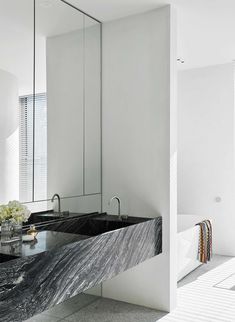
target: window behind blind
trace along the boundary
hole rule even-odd
[[[40,200],[47,199],[47,114],[46,93],[35,94],[35,122],[33,122],[33,95],[21,96],[19,100],[20,102],[20,169],[19,173],[20,191],[20,200],[25,201]],[[33,140],[33,124],[35,124],[34,141]],[[33,158],[33,148],[34,150],[34,161]],[[34,181],[33,178],[33,168],[34,170]],[[34,188],[33,185],[33,180],[34,182]]]

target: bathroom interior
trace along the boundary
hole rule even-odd
[[[185,299],[196,294],[194,287],[203,279],[205,274],[227,264],[228,276],[235,272],[234,255],[234,178],[234,59],[214,59],[208,54],[202,64],[191,49],[186,28],[182,28],[185,16],[165,1],[158,1],[145,7],[121,4],[118,12],[117,1],[106,5],[113,8],[113,14],[108,15],[102,6],[98,7],[96,16],[91,9],[95,1],[63,0],[0,0],[0,206],[16,199],[31,212],[29,219],[23,223],[20,240],[13,242],[4,238],[0,207],[0,217],[2,225],[0,252],[0,322],[36,321],[137,322],[171,321],[171,312],[176,315],[175,321],[183,322]],[[200,242],[205,221],[213,227],[206,232],[211,239],[206,241],[211,248],[202,254],[209,257],[200,258]],[[186,303],[193,322],[193,307]],[[193,39],[199,47],[202,40]],[[217,285],[225,278],[220,276]]]

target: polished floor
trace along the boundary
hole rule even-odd
[[[196,280],[201,276],[206,273],[217,267],[231,259],[233,257],[224,256],[214,255],[210,263],[209,261],[206,265],[202,265],[185,277],[178,283],[178,287],[181,287]]]
[[[210,270],[208,269],[213,267],[213,263],[209,266],[205,266],[201,268],[201,271],[206,269],[208,271],[194,279],[195,275],[192,281],[178,288],[178,304],[176,310],[159,320],[162,322],[235,322],[235,258],[222,257],[215,260],[217,267]],[[199,273],[195,271],[194,275]]]
[[[182,322],[195,321],[190,319],[188,320],[182,319],[182,311],[180,314],[178,319],[177,316],[177,310],[171,314],[153,310],[138,306],[85,294],[81,294],[47,311],[26,321],[29,322],[55,322],[59,321],[70,322],[150,322],[161,321],[163,322],[174,321]],[[193,302],[194,291],[191,286],[201,278],[206,275],[205,273],[209,272],[217,267],[220,268],[225,263],[230,261],[231,257],[218,256],[214,256],[212,262],[206,265],[202,265],[198,269],[191,273],[181,281],[178,283],[179,302],[180,307],[185,306],[180,303],[185,301],[185,298],[189,297]],[[202,321],[211,321],[213,320],[197,319],[197,322]],[[218,320],[217,318],[212,322],[223,321],[230,321],[228,320]],[[176,317],[171,318],[172,314],[176,314]],[[197,297],[197,292],[195,294]]]

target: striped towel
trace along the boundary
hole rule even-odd
[[[200,262],[205,263],[206,263],[211,260],[212,256],[212,225],[210,221],[211,220],[205,220],[197,224],[198,225],[200,226],[200,234],[199,247],[198,251],[199,257]]]

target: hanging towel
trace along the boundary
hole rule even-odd
[[[211,220],[205,220],[197,224],[198,225],[200,226],[200,230],[199,247],[198,251],[199,257],[200,262],[205,263],[206,263],[211,260],[212,256],[212,225],[210,221]]]

